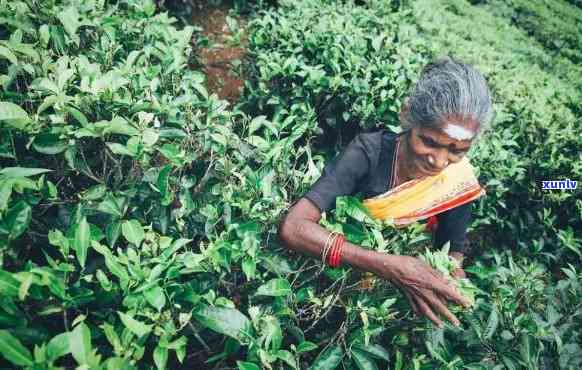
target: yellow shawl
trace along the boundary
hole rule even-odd
[[[430,217],[474,200],[485,194],[474,175],[473,168],[466,157],[459,162],[448,166],[439,174],[409,181],[398,186],[385,193],[363,201],[364,205],[373,217],[382,220],[393,220],[395,226],[400,227],[405,226],[416,221]]]

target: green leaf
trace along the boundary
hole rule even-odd
[[[23,177],[28,177],[32,176],[53,171],[49,169],[38,168],[34,168],[12,167],[6,167],[0,171],[0,175],[10,178]]]
[[[139,131],[134,127],[127,121],[121,117],[117,116],[112,119],[111,121],[107,122],[103,121],[104,126],[103,134],[117,134],[129,136],[134,136],[139,134]]]
[[[488,318],[488,319],[484,332],[483,336],[485,340],[487,340],[491,339],[495,332],[499,324],[499,315],[497,309],[493,307]]]
[[[118,313],[123,324],[133,333],[139,337],[142,337],[146,335],[151,332],[153,325],[147,325],[142,322],[135,319],[129,315],[118,311]]]
[[[368,219],[371,219],[371,216],[369,215],[367,210],[359,199],[355,197],[349,196],[340,197],[336,200],[337,208],[345,213],[359,222],[363,222]]]
[[[71,334],[67,332],[63,333],[57,335],[50,340],[47,345],[47,357],[49,361],[53,361],[57,359],[70,353],[71,351],[69,340],[69,334]]]
[[[65,30],[71,38],[73,40],[74,40],[77,46],[79,45],[79,37],[76,33],[81,24],[79,21],[80,16],[78,12],[76,7],[70,6],[57,14],[57,17],[61,22]]]
[[[248,332],[250,329],[250,322],[248,318],[238,310],[234,308],[207,306],[205,306],[194,313],[194,318],[204,326],[212,330],[236,339],[241,339],[241,332]]]
[[[87,325],[82,322],[75,327],[72,332],[68,335],[70,352],[79,365],[87,364],[90,361],[92,349],[91,342],[91,334],[89,329]]]
[[[21,284],[19,288],[19,292],[18,296],[21,301],[25,299],[32,284],[35,276],[32,273],[28,272],[22,272],[19,274],[19,278],[23,280],[21,280]]]
[[[364,352],[354,348],[351,351],[352,356],[356,364],[360,370],[377,370],[378,368],[375,362]]]
[[[297,353],[303,353],[311,351],[318,348],[318,347],[315,343],[308,341],[302,341],[297,347]]]
[[[366,346],[360,345],[354,345],[354,349],[355,348],[368,354],[378,359],[383,359],[381,360],[389,361],[390,359],[390,353],[383,347],[379,345],[375,344]]]
[[[336,369],[341,362],[344,355],[341,345],[335,344],[319,354],[319,355],[311,366],[309,370],[327,370]]]
[[[261,370],[260,367],[253,363],[249,362],[237,361],[237,365],[239,370]]]
[[[82,268],[84,268],[86,262],[87,254],[90,244],[91,239],[90,235],[90,227],[85,216],[80,221],[76,226],[74,234],[73,247],[76,252],[77,258]]]
[[[247,280],[251,280],[255,277],[256,269],[256,263],[254,259],[250,257],[247,257],[243,260],[242,265],[242,269],[244,273],[247,278]]]
[[[252,119],[249,125],[248,132],[248,136],[250,136],[262,126],[263,126],[265,122],[269,123],[268,122],[265,115],[260,115]]]
[[[66,107],[67,111],[71,114],[71,116],[84,127],[88,126],[89,123],[85,115],[80,111],[74,108],[70,107]]]
[[[168,357],[168,349],[159,345],[154,349],[153,357],[154,361],[154,362],[159,370],[163,370],[166,368]]]
[[[8,203],[10,199],[12,193],[13,187],[15,180],[13,179],[7,178],[9,179],[4,179],[0,180],[0,212],[5,210],[8,206]]]
[[[105,368],[107,370],[121,370],[119,369],[128,370],[137,370],[137,368],[129,362],[131,360],[119,357],[111,357],[104,362]]]
[[[192,239],[191,239],[180,238],[174,241],[173,241],[170,247],[165,249],[164,250],[161,255],[162,258],[166,259],[170,258],[180,249],[192,241]]]
[[[290,366],[295,369],[298,369],[297,362],[295,358],[292,353],[286,350],[278,350],[277,353],[277,357],[286,363]]]
[[[257,295],[272,296],[285,296],[291,294],[291,287],[289,283],[286,279],[280,278],[276,278],[269,281],[261,286],[257,290]]]
[[[112,220],[106,227],[106,236],[107,240],[112,247],[115,246],[117,239],[118,239],[121,232],[121,222],[118,220]]]
[[[125,146],[121,144],[117,143],[105,143],[114,154],[122,155],[126,155],[132,157],[136,156],[134,155],[136,154],[131,151]]]
[[[26,111],[25,111],[19,106],[15,104],[8,102],[0,102],[0,122],[4,122],[8,124],[17,129],[25,129],[26,127],[31,121]]]
[[[105,257],[105,263],[109,270],[112,274],[119,278],[122,287],[127,287],[129,276],[125,267],[118,262],[117,259],[107,247],[98,243],[94,241],[92,245],[94,249]]]
[[[265,315],[261,321],[261,333],[264,340],[264,347],[270,351],[281,349],[280,348],[283,338],[282,332],[279,321],[276,316],[270,315]]]
[[[159,138],[159,132],[153,129],[149,128],[145,129],[142,135],[142,140],[145,146],[151,147],[156,144]]]
[[[145,291],[144,295],[148,303],[158,310],[158,312],[162,310],[166,303],[166,299],[164,291],[161,287],[157,286],[153,286],[153,287]]]
[[[157,181],[157,186],[160,192],[162,198],[165,198],[167,194],[168,188],[168,182],[170,174],[172,170],[172,166],[170,165],[166,165],[160,170]]]
[[[116,353],[120,353],[123,349],[121,342],[121,340],[118,335],[113,326],[105,322],[100,326],[104,333],[108,341],[113,347],[113,351]]]
[[[113,286],[111,282],[105,273],[100,269],[99,268],[96,272],[96,277],[99,282],[101,286],[105,291],[109,291],[111,290]]]
[[[139,221],[135,220],[124,221],[122,225],[122,234],[127,241],[137,246],[139,246],[145,237],[145,234],[143,228],[139,222]]]
[[[33,358],[29,350],[21,344],[21,342],[9,332],[6,330],[0,330],[0,354],[7,360],[16,365],[21,366],[33,366]]]
[[[97,208],[99,211],[113,215],[119,217],[119,218],[123,216],[122,210],[121,209],[117,200],[113,195],[109,194],[107,194],[102,202],[100,202]]]
[[[17,297],[19,293],[20,283],[16,278],[14,278],[12,273],[0,269],[0,295],[5,296]]]
[[[0,57],[2,57],[6,59],[12,63],[10,64],[18,64],[18,62],[17,58],[11,50],[3,46],[0,46]]]
[[[19,201],[12,207],[8,210],[5,217],[5,221],[7,226],[9,230],[9,239],[13,240],[19,237],[28,227],[31,221],[32,215],[32,209],[27,203],[23,201]]]
[[[108,194],[107,190],[108,190],[106,186],[102,184],[100,184],[92,187],[82,193],[82,198],[86,200],[96,200],[100,199],[107,194]]]
[[[37,136],[33,143],[33,148],[38,152],[44,154],[50,155],[54,155],[65,151],[68,145],[67,141],[59,139],[59,135],[53,134],[49,134],[45,133]]]

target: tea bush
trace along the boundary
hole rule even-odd
[[[470,369],[580,367],[582,273],[579,267],[581,202],[579,192],[541,193],[538,180],[560,177],[580,178],[580,138],[575,135],[580,113],[579,71],[566,54],[556,55],[493,11],[493,3],[473,5],[463,1],[370,2],[363,3],[305,0],[262,9],[250,23],[246,91],[238,106],[231,106],[206,90],[204,74],[194,70],[199,28],[182,25],[150,0],[0,1],[0,301],[0,349],[2,365],[41,369],[81,367],[95,369],[167,368],[290,368],[403,369],[466,368]],[[424,319],[411,317],[407,302],[391,284],[349,268],[325,269],[314,259],[287,252],[276,237],[278,225],[287,208],[320,176],[322,167],[356,132],[382,127],[397,129],[399,107],[423,65],[442,53],[454,53],[484,71],[493,89],[498,113],[493,128],[470,154],[489,193],[474,209],[473,235],[482,235],[469,272],[478,289],[474,310],[459,313],[464,328],[436,329]],[[353,242],[382,252],[421,255],[431,240],[419,223],[399,233],[367,219],[356,198],[343,197],[321,223],[343,233]]]

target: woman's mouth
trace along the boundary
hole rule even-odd
[[[420,168],[423,173],[427,175],[432,176],[436,175],[442,171],[438,170],[437,170],[433,168],[428,164],[424,162],[421,162],[421,168]]]

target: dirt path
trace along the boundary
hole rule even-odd
[[[244,57],[246,41],[243,31],[246,23],[244,18],[238,17],[234,18],[236,26],[234,30],[230,28],[227,19],[230,7],[226,2],[218,6],[213,6],[206,3],[195,5],[196,9],[193,16],[192,23],[203,28],[202,34],[209,40],[209,46],[197,50],[203,70],[207,77],[207,87],[210,93],[215,93],[222,99],[226,99],[232,104],[237,101],[242,91],[244,80],[240,74],[241,59]]]

